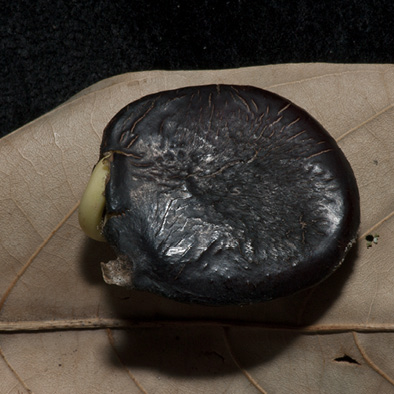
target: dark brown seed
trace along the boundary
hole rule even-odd
[[[107,281],[153,292],[180,301],[215,305],[252,303],[282,297],[316,284],[328,276],[341,264],[357,233],[360,217],[358,188],[350,165],[332,137],[305,111],[278,95],[250,86],[211,85],[185,88],[150,95],[128,105],[115,116],[105,129],[101,149],[101,157],[113,151],[109,180],[106,189],[106,222],[103,233],[119,256],[118,260],[103,266]]]

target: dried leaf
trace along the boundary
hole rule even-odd
[[[158,71],[126,74],[103,81],[85,90],[66,103],[0,141],[0,257],[0,393],[107,393],[111,392],[146,393],[222,393],[389,393],[394,391],[394,273],[392,262],[394,215],[394,67],[389,65],[296,64],[213,71],[171,72]],[[106,285],[101,278],[100,263],[114,257],[107,245],[88,240],[79,228],[76,211],[79,199],[97,159],[103,127],[121,107],[143,95],[171,88],[209,83],[251,84],[281,94],[304,108],[317,118],[336,139],[353,167],[360,188],[362,220],[358,242],[340,269],[319,286],[287,298],[253,306],[214,308],[181,304],[152,295]],[[365,238],[369,234],[380,236],[369,248]]]

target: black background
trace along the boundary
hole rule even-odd
[[[307,0],[239,1],[159,1],[126,0],[114,1],[95,0],[77,1],[6,1],[0,0],[0,137],[54,108],[82,89],[102,79],[125,72],[160,69],[172,70],[189,69],[215,69],[294,62],[394,63],[394,4],[393,0],[379,1],[311,1]]]

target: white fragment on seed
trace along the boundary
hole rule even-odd
[[[130,287],[132,282],[133,277],[132,276],[132,272],[130,268],[130,264],[126,261],[119,257],[115,260],[112,260],[106,263],[102,262],[101,265],[102,274],[105,282],[108,284],[112,284],[126,287]]]

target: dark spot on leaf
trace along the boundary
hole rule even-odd
[[[356,361],[356,360],[349,356],[345,354],[342,356],[334,359],[334,361],[338,362],[342,362],[347,363],[360,365],[360,363]]]

